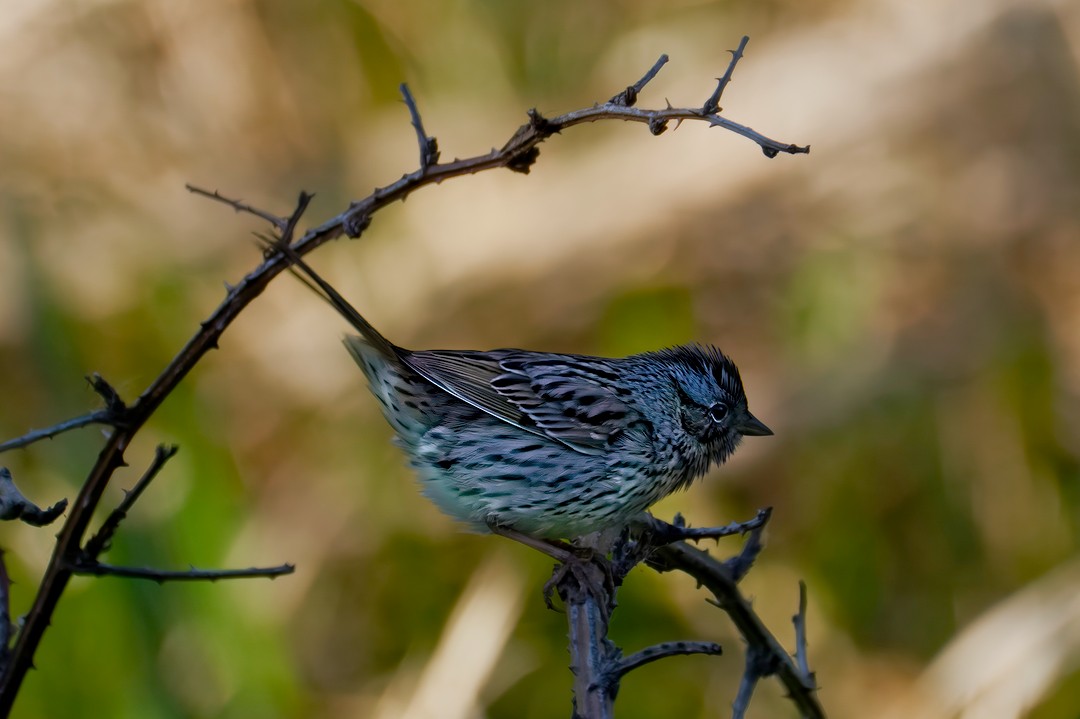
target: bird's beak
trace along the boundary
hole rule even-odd
[[[736,428],[739,433],[744,436],[769,436],[775,434],[767,426],[747,411],[741,423]]]

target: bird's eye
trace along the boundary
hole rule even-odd
[[[711,420],[716,423],[721,423],[728,414],[729,410],[728,406],[722,402],[718,402],[711,405],[708,409],[708,413]]]

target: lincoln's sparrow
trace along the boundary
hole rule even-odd
[[[288,247],[283,251],[361,335],[345,337],[345,345],[367,377],[371,389],[422,481],[423,491],[442,511],[480,531],[496,526],[539,538],[570,538],[624,524],[664,496],[688,486],[714,463],[722,464],[745,436],[771,435],[772,431],[750,413],[736,364],[714,347],[689,345],[619,359],[505,349],[486,351],[410,351],[391,344]]]

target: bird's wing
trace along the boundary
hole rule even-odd
[[[402,359],[418,373],[453,395],[502,420],[528,431],[552,438],[584,454],[604,453],[612,440],[630,424],[639,420],[641,416],[619,396],[618,375],[607,365],[586,357],[529,353],[515,350],[497,350],[490,352],[425,351],[409,353]]]

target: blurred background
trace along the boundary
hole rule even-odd
[[[775,506],[766,550],[743,586],[772,630],[790,648],[800,577],[809,585],[809,650],[831,717],[1070,717],[1080,712],[1080,10],[1076,0],[727,0],[611,1],[260,0],[6,0],[0,28],[0,434],[6,439],[98,407],[82,376],[98,371],[129,399],[141,392],[259,257],[249,234],[265,226],[184,191],[188,181],[287,215],[301,189],[318,193],[305,219],[313,226],[416,166],[415,137],[396,87],[407,80],[447,160],[502,146],[532,106],[549,115],[601,102],[636,80],[665,51],[672,60],[641,97],[641,107],[701,105],[743,33],[753,38],[724,98],[725,115],[779,140],[813,145],[812,155],[767,160],[751,141],[691,122],[654,139],[641,124],[593,123],[549,140],[529,177],[501,170],[432,187],[379,214],[363,239],[323,246],[310,259],[393,340],[409,348],[506,346],[618,355],[694,340],[718,344],[741,365],[752,409],[777,435],[748,440],[729,465],[655,509],[703,525],[747,518],[760,506]],[[171,568],[298,564],[296,575],[277,580],[165,586],[111,578],[74,580],[63,598],[14,711],[21,716],[243,717],[555,717],[571,711],[564,617],[545,609],[539,595],[551,562],[503,539],[465,534],[422,500],[340,339],[345,323],[286,275],[246,311],[140,435],[105,498],[107,511],[137,479],[160,441],[182,447],[121,529],[108,561]],[[620,717],[726,717],[742,670],[741,641],[688,578],[636,570],[627,580],[610,636],[627,651],[676,637],[724,642],[726,656],[667,659],[627,677],[616,707]],[[27,495],[44,504],[75,495],[103,440],[96,427],[0,456]],[[53,544],[54,529],[0,526],[16,616],[26,612]],[[759,687],[751,716],[795,716],[775,681]]]

